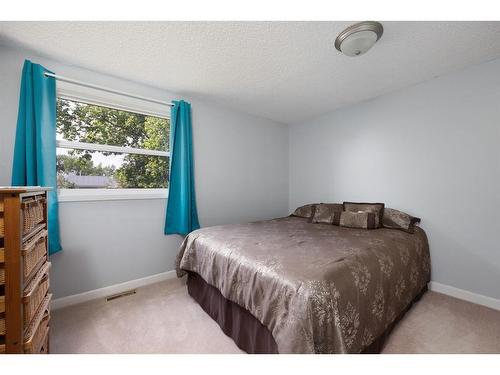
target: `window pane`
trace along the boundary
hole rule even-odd
[[[141,148],[155,150],[168,151],[170,124],[168,119],[135,113],[59,98],[57,98],[57,139],[90,143],[105,144],[117,146]]]
[[[80,189],[103,188],[109,189],[118,188],[168,188],[169,165],[167,157],[132,154],[115,153],[67,149],[57,148],[57,180],[58,188]]]

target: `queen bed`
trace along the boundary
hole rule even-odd
[[[429,247],[425,232],[419,227],[412,228],[411,232],[381,227],[371,230],[314,222],[311,217],[290,216],[276,219],[245,224],[216,226],[197,230],[187,236],[181,246],[177,259],[177,273],[179,277],[188,275],[187,285],[189,293],[235,342],[242,349],[250,353],[356,353],[379,352],[385,338],[394,325],[418,298],[426,291],[430,275]]]

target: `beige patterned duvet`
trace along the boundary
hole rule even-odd
[[[373,342],[426,285],[430,276],[430,263],[427,237],[422,229],[416,228],[414,235],[392,229],[353,229],[325,224],[313,224],[302,218],[289,217],[279,219],[236,225],[217,226],[197,230],[188,235],[181,246],[177,261],[177,272],[180,277],[187,271],[196,272],[208,283],[219,289],[223,296],[245,308],[270,330],[277,344],[280,353],[358,353]]]

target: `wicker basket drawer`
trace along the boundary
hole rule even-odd
[[[0,335],[5,335],[5,317],[4,315],[0,315]]]
[[[31,354],[35,354],[39,353],[43,346],[46,337],[47,337],[49,329],[50,313],[50,302],[52,295],[48,294],[44,299],[40,307],[29,325],[26,329],[24,337],[24,342],[23,346],[25,353]]]
[[[38,354],[48,354],[49,352],[49,337],[50,329],[47,329],[46,335],[42,342],[42,346]]]
[[[42,230],[32,238],[23,244],[23,248],[21,252],[23,259],[23,270],[24,278],[26,279],[45,261],[47,257],[47,230]]]
[[[23,310],[24,324],[26,326],[30,323],[41,304],[46,296],[49,289],[49,270],[52,263],[46,262],[40,269],[26,287],[23,294],[23,302],[24,306]]]
[[[0,266],[0,285],[6,284],[5,283],[5,272],[4,268]]]
[[[3,238],[5,234],[5,229],[4,218],[2,213],[0,213],[0,238]]]
[[[42,319],[38,328],[34,333],[30,340],[24,344],[24,350],[26,354],[39,354],[41,351],[45,343],[49,333],[49,327],[50,315],[48,311],[47,311]]]
[[[23,234],[26,234],[33,230],[38,224],[42,223],[45,219],[45,206],[46,202],[45,198],[41,197],[33,197],[35,198],[30,198],[23,201],[22,206],[23,230]]]

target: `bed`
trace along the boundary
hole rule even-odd
[[[304,218],[290,216],[276,219],[245,224],[216,226],[196,230],[187,236],[181,246],[176,263],[177,276],[181,277],[187,274],[187,284],[189,293],[235,342],[242,349],[250,353],[366,353],[379,352],[385,338],[394,325],[418,298],[426,291],[430,276],[429,246],[425,232],[417,226],[412,234],[400,230],[381,228],[373,230],[347,228],[328,224],[315,224]]]

